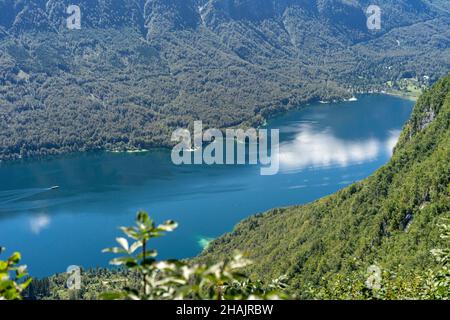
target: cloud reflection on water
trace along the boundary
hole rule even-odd
[[[30,231],[34,234],[38,235],[45,229],[50,225],[51,221],[50,217],[47,215],[43,214],[32,217],[29,221]]]
[[[337,166],[344,167],[374,160],[381,156],[391,156],[400,135],[400,130],[393,130],[389,132],[389,136],[384,140],[373,138],[362,140],[346,140],[335,136],[332,131],[328,129],[318,132],[313,130],[312,126],[308,124],[302,124],[298,133],[293,140],[280,144],[280,166],[282,171],[296,171],[311,168],[328,167]]]

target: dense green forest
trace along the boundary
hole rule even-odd
[[[96,269],[83,272],[84,286],[79,290],[66,290],[67,274],[55,275],[46,279],[30,281],[24,269],[19,266],[20,254],[15,254],[6,261],[0,261],[0,297],[36,299],[219,299],[279,298],[300,299],[450,299],[450,163],[450,73],[421,96],[403,131],[391,161],[367,179],[308,205],[273,210],[250,218],[239,224],[234,231],[211,242],[200,257],[186,261],[157,261],[157,251],[149,249],[152,239],[174,230],[178,226],[173,220],[158,226],[143,212],[138,214],[136,226],[121,229],[129,239],[117,238],[119,246],[105,251],[119,255],[110,262],[121,268],[110,270]],[[17,270],[17,280],[6,277],[11,270]]]
[[[443,247],[430,250],[436,262],[427,269],[417,272],[401,269],[397,271],[380,269],[371,265],[367,271],[357,270],[348,275],[340,273],[334,274],[319,285],[312,286],[305,292],[296,292],[288,282],[288,276],[282,276],[266,282],[249,278],[242,270],[252,266],[253,262],[239,252],[223,261],[210,264],[201,264],[190,261],[157,261],[157,251],[147,248],[151,240],[175,229],[178,225],[171,220],[157,227],[146,212],[138,212],[135,227],[122,227],[123,231],[132,242],[125,238],[116,238],[119,247],[108,248],[103,251],[121,255],[111,260],[111,264],[122,267],[118,269],[99,269],[79,272],[80,286],[74,288],[73,275],[59,274],[43,279],[31,279],[26,272],[26,267],[19,264],[21,257],[19,253],[15,253],[5,261],[0,261],[0,299],[15,300],[19,299],[40,300],[96,300],[100,299],[117,300],[121,299],[142,300],[178,300],[182,299],[197,300],[243,300],[296,299],[300,298],[317,299],[423,299],[448,299],[450,283],[450,219],[444,220],[440,227]]]
[[[320,0],[253,0],[244,2],[235,0],[94,0],[59,1],[29,0],[0,0],[0,160],[91,150],[123,150],[171,146],[170,135],[176,127],[191,127],[194,120],[201,120],[209,127],[256,126],[274,114],[312,100],[336,100],[349,97],[356,92],[388,90],[387,82],[396,83],[402,79],[417,79],[418,86],[429,86],[450,69],[450,13],[446,1],[397,1],[387,0],[377,1],[383,11],[381,31],[367,30],[365,10],[372,1]],[[79,4],[82,13],[81,30],[66,30],[66,9],[69,4]]]
[[[450,129],[450,75],[437,83],[433,88],[422,95],[414,109],[411,119],[406,125],[390,162],[367,179],[308,205],[274,210],[248,219],[241,223],[230,233],[212,242],[198,260],[203,261],[212,261],[228,256],[237,249],[246,252],[255,263],[247,272],[249,276],[259,279],[267,279],[286,274],[295,292],[307,292],[310,287],[326,287],[333,284],[333,276],[339,274],[345,278],[360,270],[365,270],[373,264],[384,270],[398,271],[404,274],[420,274],[436,264],[429,251],[443,244],[438,226],[444,219],[450,217]]]
[[[118,238],[119,246],[106,251],[120,256],[111,260],[119,269],[83,270],[84,286],[79,290],[67,290],[67,274],[57,275],[44,279],[32,279],[20,262],[19,252],[0,260],[0,299],[249,299],[253,298],[338,299],[449,299],[450,135],[450,74],[438,81],[450,68],[450,5],[446,0],[377,0],[382,10],[382,27],[379,31],[367,30],[365,10],[371,0],[116,0],[0,0],[0,161],[81,151],[142,149],[171,146],[170,135],[176,127],[190,127],[196,119],[211,127],[257,126],[275,114],[311,101],[344,99],[361,92],[390,91],[397,94],[410,89],[416,94],[434,84],[419,99],[410,120],[406,125],[390,162],[367,179],[308,205],[277,209],[246,219],[231,232],[211,242],[200,256],[188,261],[158,261],[156,252],[151,249],[151,240],[175,229],[176,223],[170,222],[156,226],[146,213],[139,213],[135,227],[122,229],[128,239]],[[82,11],[82,30],[69,30],[65,27],[68,4],[78,4]],[[379,279],[373,277],[370,270],[379,270]]]

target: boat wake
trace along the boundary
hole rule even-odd
[[[19,208],[23,209],[27,207],[34,207],[34,205],[29,205],[33,203],[36,205],[40,200],[33,201],[32,198],[51,191],[55,190],[59,188],[57,185],[53,187],[45,188],[34,188],[26,189],[12,190],[0,191],[0,211],[7,211]]]

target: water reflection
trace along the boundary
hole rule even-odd
[[[269,121],[268,128],[280,129],[282,170],[290,172],[273,176],[260,176],[260,168],[253,166],[174,166],[170,159],[170,151],[157,151],[142,155],[134,154],[96,153],[65,156],[42,160],[0,165],[0,245],[21,252],[34,278],[66,271],[68,265],[79,265],[85,267],[108,266],[110,257],[100,253],[103,248],[110,247],[114,238],[121,235],[118,226],[131,225],[138,210],[146,210],[159,222],[171,219],[178,221],[180,227],[175,233],[155,241],[154,248],[161,252],[160,259],[185,258],[195,256],[214,238],[233,229],[235,224],[251,215],[274,208],[307,203],[332,193],[354,182],[365,178],[387,162],[403,125],[410,115],[412,102],[385,96],[367,96],[352,104],[314,105],[291,112]],[[44,187],[62,186],[53,190]]]
[[[41,214],[30,218],[29,223],[30,229],[33,234],[38,235],[45,229],[50,226],[51,221],[50,217],[45,214]]]
[[[293,140],[280,144],[280,165],[282,171],[295,171],[310,168],[331,167],[335,166],[344,167],[374,160],[381,156],[390,156],[398,140],[400,134],[400,130],[391,130],[385,140],[381,140],[378,138],[373,138],[362,140],[346,140],[335,136],[330,128],[320,131],[315,130],[313,124],[303,123],[297,128],[298,132]]]

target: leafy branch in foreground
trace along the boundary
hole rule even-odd
[[[32,279],[29,278],[23,281],[27,276],[26,266],[19,265],[21,258],[20,253],[16,252],[9,257],[6,261],[0,260],[0,300],[18,300],[22,299],[21,293],[30,283]],[[0,254],[6,249],[0,246]]]
[[[164,300],[181,299],[229,300],[238,299],[277,299],[286,298],[279,290],[286,288],[285,278],[279,278],[266,285],[260,282],[253,282],[248,279],[239,270],[252,263],[240,254],[236,254],[232,259],[212,265],[198,264],[191,265],[186,262],[177,260],[161,261],[156,260],[157,250],[149,250],[147,246],[150,239],[163,236],[167,232],[171,232],[177,228],[177,224],[173,221],[169,221],[163,224],[156,226],[146,212],[138,212],[136,226],[132,227],[122,227],[121,230],[134,242],[130,244],[126,238],[116,238],[120,247],[115,247],[103,250],[106,252],[123,255],[111,260],[111,264],[124,267],[130,271],[138,273],[141,280],[138,288],[125,287],[121,292],[109,293],[102,295],[106,299]]]

